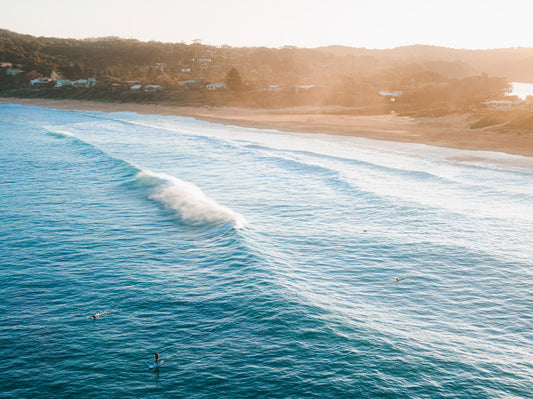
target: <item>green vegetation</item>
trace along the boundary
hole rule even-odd
[[[533,49],[512,49],[473,51],[424,46],[414,46],[385,50],[370,50],[335,46],[313,49],[286,47],[277,49],[260,47],[249,48],[215,47],[196,42],[192,44],[178,43],[144,42],[113,37],[83,40],[36,37],[0,30],[0,63],[21,64],[22,73],[12,76],[7,74],[8,64],[0,68],[0,95],[6,96],[85,99],[126,102],[148,102],[185,105],[235,105],[270,108],[309,105],[338,105],[350,108],[350,113],[418,112],[429,109],[449,109],[478,107],[481,101],[502,98],[509,89],[508,80],[533,81]],[[95,85],[81,82],[58,87],[54,82],[29,83],[35,78],[55,77],[71,81],[92,78],[96,79]],[[155,86],[149,91],[147,85]]]

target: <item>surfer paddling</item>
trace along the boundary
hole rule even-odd
[[[398,282],[403,280],[407,277],[399,277],[401,278],[396,277],[395,280],[395,282]]]
[[[162,365],[164,361],[163,360],[159,360],[159,355],[157,351],[154,352],[155,363],[149,366],[150,369],[153,369],[158,370],[161,365]]]
[[[93,320],[97,319],[101,317],[108,312],[100,312],[102,313],[97,313],[90,316],[87,318],[92,318]]]

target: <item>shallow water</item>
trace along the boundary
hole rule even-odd
[[[528,397],[533,390],[533,343],[532,302],[533,172],[508,165],[531,162],[523,157],[329,136],[282,133],[217,125],[186,118],[114,113],[59,111],[26,106],[0,105],[0,262],[1,266],[0,397],[377,397]],[[156,349],[165,363],[159,370],[148,370]],[[105,311],[96,321],[88,316]]]

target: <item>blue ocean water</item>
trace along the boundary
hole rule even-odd
[[[141,397],[248,398],[330,397],[457,398],[531,397],[533,390],[533,170],[530,159],[502,154],[464,151],[333,136],[283,133],[217,125],[186,118],[147,115],[54,110],[16,105],[0,105],[0,356],[0,397],[47,398]],[[155,350],[165,362],[159,370],[149,370]]]

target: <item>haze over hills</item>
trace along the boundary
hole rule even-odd
[[[0,77],[0,90],[20,88],[23,83],[40,76],[46,77],[55,74],[71,80],[92,77],[109,85],[132,81],[145,85],[157,85],[174,93],[170,96],[167,92],[165,100],[183,103],[242,104],[264,107],[312,104],[354,106],[371,106],[384,104],[380,91],[402,91],[405,95],[402,103],[414,106],[461,106],[475,104],[483,100],[499,98],[506,93],[510,81],[533,82],[533,48],[516,48],[485,50],[465,50],[423,45],[416,45],[383,50],[337,46],[313,48],[300,48],[289,46],[280,48],[215,46],[203,44],[198,41],[191,44],[181,43],[146,42],[115,37],[93,38],[83,40],[37,37],[0,29],[0,62],[23,65],[24,75],[11,80]],[[234,68],[237,73],[233,93],[200,94],[198,89],[205,89],[209,82],[223,87],[228,79],[228,72]],[[92,97],[120,100],[133,95],[102,91]],[[72,96],[64,91],[63,96]],[[239,99],[234,96],[239,91]]]

